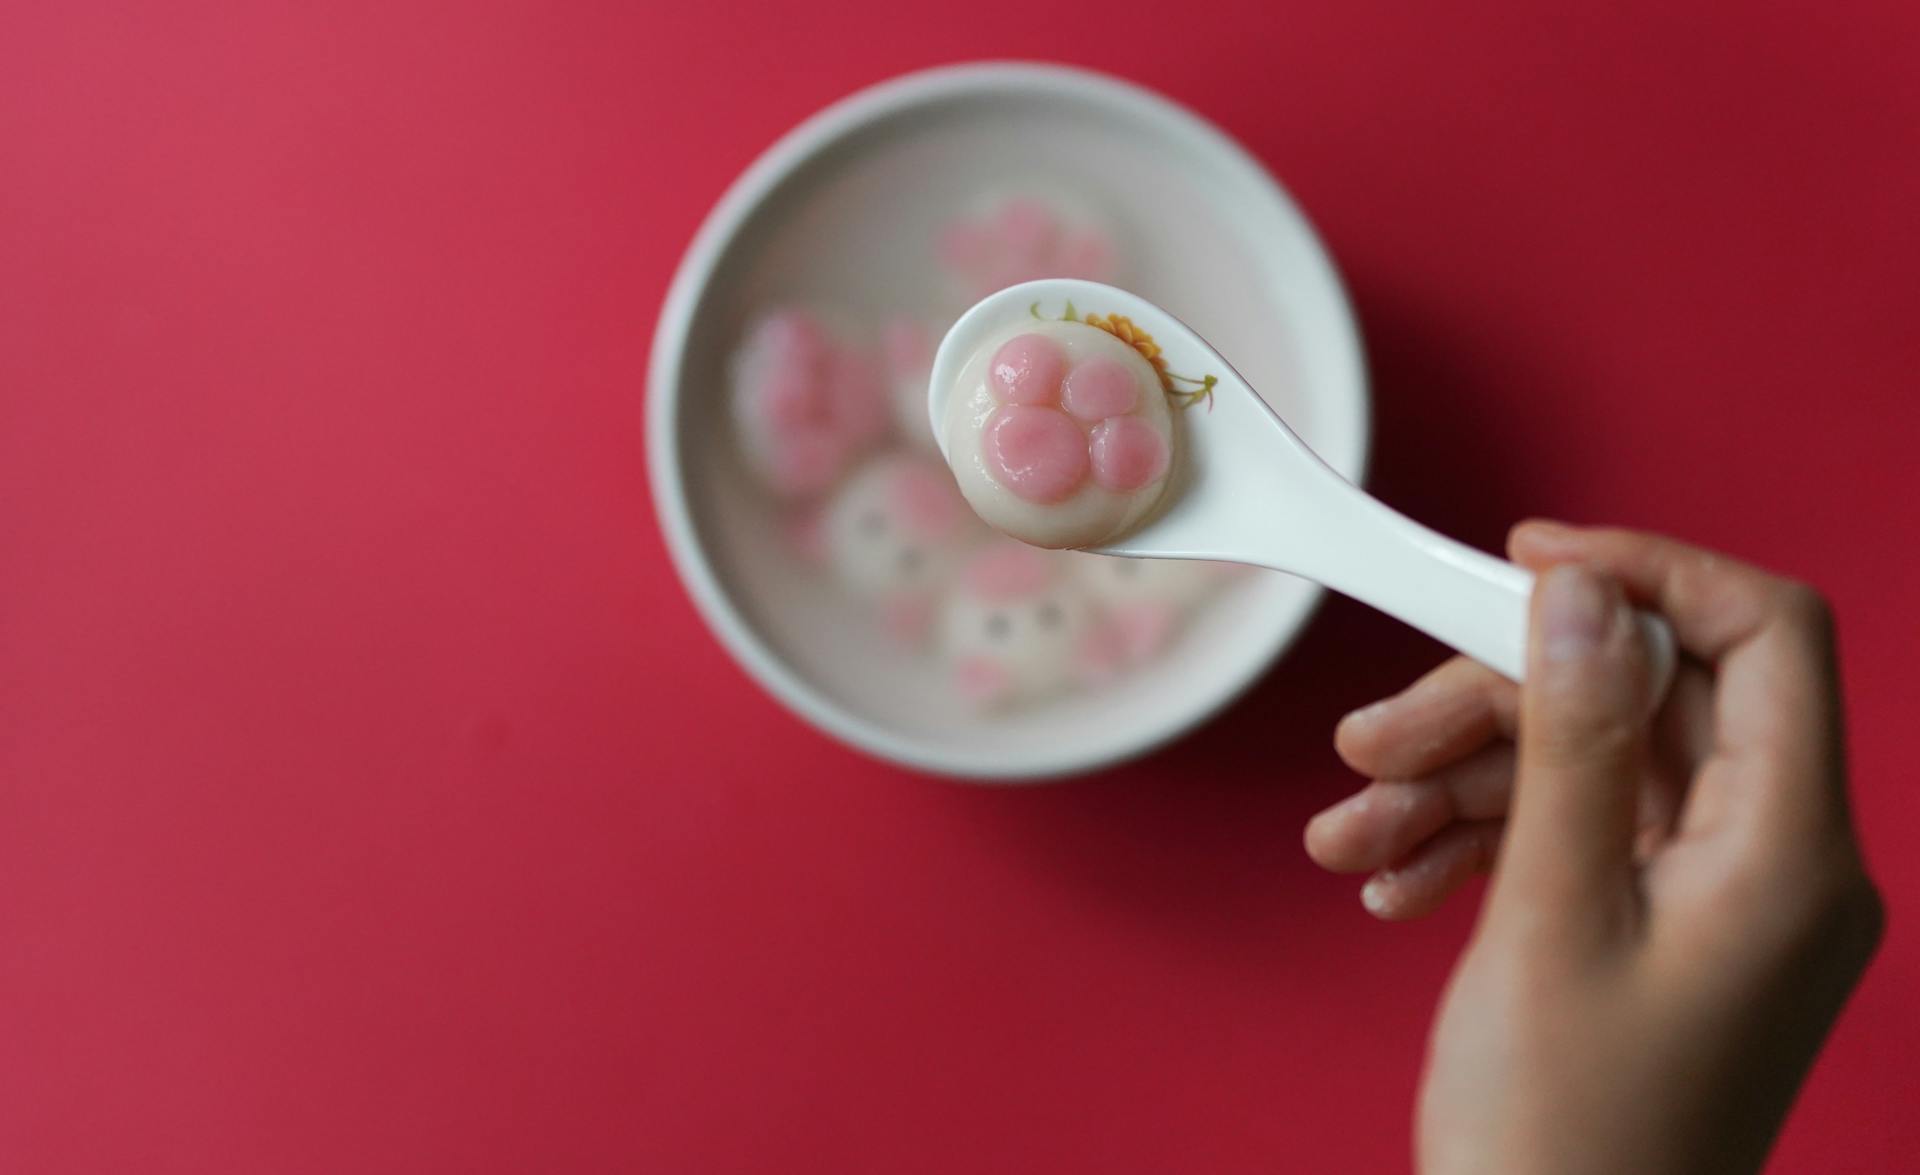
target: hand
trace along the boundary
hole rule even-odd
[[[1450,982],[1434,1027],[1417,1120],[1420,1169],[1430,1172],[1685,1172],[1758,1170],[1810,1063],[1879,941],[1883,914],[1860,857],[1846,804],[1842,722],[1830,614],[1815,592],[1714,554],[1648,535],[1528,523],[1510,537],[1511,557],[1540,572],[1532,603],[1527,684],[1522,689],[1464,658],[1449,661],[1401,694],[1349,715],[1335,734],[1341,756],[1375,782],[1309,823],[1308,852],[1328,869],[1371,873],[1362,902],[1382,919],[1418,917],[1499,857],[1480,920]],[[1649,718],[1647,658],[1630,605],[1663,612],[1688,657],[1658,718]]]

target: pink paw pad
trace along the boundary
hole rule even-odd
[[[1116,359],[1095,358],[1068,370],[1064,350],[1053,340],[1038,334],[1023,334],[1006,341],[991,357],[988,374],[992,393],[998,404],[982,436],[983,455],[994,479],[1024,500],[1046,506],[1070,497],[1090,475],[1102,489],[1128,493],[1148,486],[1165,473],[1171,457],[1165,437],[1133,412],[1139,407],[1141,390],[1137,377]]]
[[[1002,345],[991,358],[989,372],[995,399],[1003,404],[1034,405],[1052,404],[1057,398],[1066,369],[1066,359],[1063,349],[1052,340],[1037,334],[1027,334],[1015,337]]]
[[[947,224],[936,240],[937,255],[951,276],[976,298],[1020,282],[1045,277],[1075,277],[1101,281],[1111,280],[1116,262],[1116,247],[1104,230],[1082,221],[1040,198],[1016,195],[977,216],[961,217]]]
[[[1067,411],[1079,420],[1091,422],[1132,412],[1137,405],[1139,388],[1135,376],[1122,364],[1112,359],[1095,359],[1077,366],[1066,378],[1062,391],[1062,402]]]
[[[994,477],[1023,499],[1040,504],[1056,503],[1070,496],[1085,481],[1090,463],[1088,445],[1077,424],[1055,408],[1011,404],[997,410],[984,432],[984,453]]]
[[[1169,455],[1166,441],[1147,423],[1134,416],[1117,416],[1103,420],[1091,430],[1091,465],[1096,483],[1111,491],[1126,492],[1137,490],[1151,484],[1167,470]]]

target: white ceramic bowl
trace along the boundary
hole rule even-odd
[[[1220,594],[1159,662],[1113,686],[1013,716],[979,717],[959,710],[929,662],[879,648],[868,619],[829,587],[796,574],[779,544],[775,517],[740,471],[725,413],[725,359],[750,313],[774,300],[823,300],[878,314],[896,308],[899,291],[923,284],[936,227],[982,189],[1009,178],[1095,194],[1132,260],[1118,282],[1160,303],[1204,333],[1333,467],[1358,482],[1368,453],[1369,414],[1362,356],[1351,310],[1332,266],[1308,222],[1270,175],[1219,129],[1158,95],[1108,77],[1056,66],[985,63],[920,72],[864,90],[807,120],[767,151],[726,192],[695,236],[667,293],[652,350],[646,438],[653,491],[670,554],[697,607],[722,644],[773,696],[826,733],[873,754],[921,770],[981,780],[1033,780],[1083,771],[1136,755],[1197,725],[1239,694],[1287,647],[1317,605],[1321,589],[1288,576],[1251,571]]]

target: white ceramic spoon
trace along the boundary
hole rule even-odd
[[[1170,371],[1190,376],[1216,375],[1212,404],[1176,412],[1176,468],[1161,510],[1119,542],[1096,550],[1115,556],[1217,560],[1262,566],[1307,577],[1394,616],[1515,680],[1524,675],[1531,572],[1422,527],[1368,495],[1322,462],[1232,367],[1199,335],[1159,306],[1126,291],[1085,280],[1048,279],[1008,287],[972,306],[942,339],[931,373],[929,407],[934,434],[945,454],[947,403],[963,366],[993,332],[1039,315],[1059,319],[1070,303],[1079,314],[1125,315],[1157,341]],[[1661,618],[1640,614],[1653,659],[1654,698],[1662,698],[1673,673],[1675,654],[1672,632]]]

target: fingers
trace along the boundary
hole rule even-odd
[[[1407,856],[1428,839],[1455,822],[1486,820],[1504,816],[1511,790],[1515,756],[1511,745],[1499,744],[1484,749],[1430,777],[1410,782],[1376,782],[1315,816],[1305,828],[1305,847],[1315,863],[1333,872],[1352,873],[1373,872]]]
[[[1455,657],[1440,665],[1400,693],[1347,715],[1335,730],[1335,745],[1344,760],[1359,773],[1377,779],[1417,779],[1435,772],[1479,749],[1499,735],[1512,736],[1518,703],[1517,688],[1501,675],[1465,657]]]
[[[1508,895],[1545,901],[1548,909],[1587,907],[1602,894],[1630,894],[1639,785],[1646,764],[1649,741],[1647,653],[1642,632],[1619,584],[1578,564],[1549,567],[1536,581],[1531,602],[1527,675],[1522,691],[1516,782],[1502,872],[1496,883],[1494,901]]]
[[[1763,788],[1762,803],[1743,805],[1776,820],[1805,822],[1811,814],[1845,819],[1844,774],[1839,693],[1831,615],[1823,600],[1809,588],[1723,556],[1665,538],[1623,530],[1587,529],[1536,521],[1517,526],[1508,542],[1514,560],[1535,568],[1575,560],[1619,578],[1631,595],[1649,602],[1670,619],[1682,649],[1716,665],[1718,694],[1712,743],[1715,754],[1744,762],[1746,770],[1737,774]]]
[[[1438,908],[1446,898],[1472,877],[1489,869],[1498,851],[1503,823],[1497,819],[1453,824],[1402,861],[1375,874],[1361,890],[1361,900],[1366,909],[1381,920],[1399,921],[1422,917]]]

